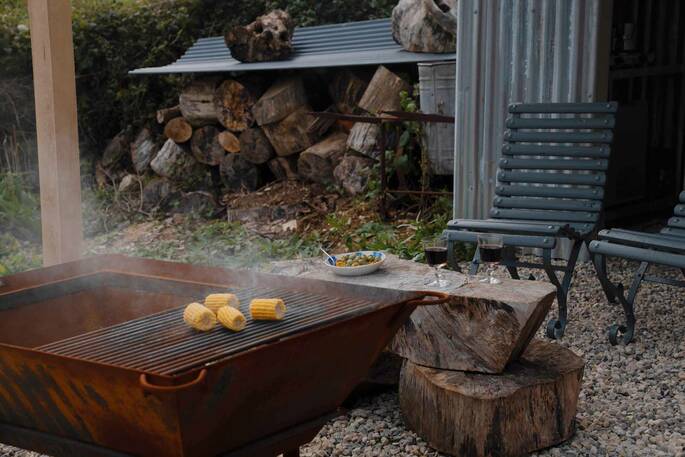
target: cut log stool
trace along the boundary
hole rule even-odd
[[[574,432],[577,401],[583,375],[584,361],[568,349],[551,342],[533,341],[519,360],[510,364],[504,373],[496,375],[434,369],[425,367],[406,361],[403,367],[400,380],[400,406],[406,424],[434,448],[449,455],[476,457],[498,457],[519,456],[560,443],[570,438]]]

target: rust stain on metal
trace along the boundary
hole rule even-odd
[[[93,443],[96,447],[139,456],[206,457],[249,447],[279,433],[280,441],[267,445],[269,450],[289,451],[317,432],[309,426],[304,433],[301,426],[335,411],[361,379],[402,322],[397,316],[408,316],[418,304],[412,301],[421,293],[393,291],[260,274],[113,256],[103,256],[11,276],[0,293],[0,303],[13,305],[0,310],[0,422],[40,432],[41,441],[59,443]],[[186,330],[177,314],[184,304],[217,290],[236,290],[247,304],[251,295],[276,294],[287,299],[289,316],[281,323],[252,323],[249,329],[236,335],[218,329],[203,335]],[[140,385],[141,371],[153,387]]]

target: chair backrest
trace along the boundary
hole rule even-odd
[[[674,216],[668,220],[668,224],[662,231],[662,233],[671,235],[676,236],[685,237],[685,191],[680,193],[679,198],[680,204],[676,205],[674,211]]]
[[[596,103],[562,103],[510,104],[497,179],[496,194],[491,211],[492,218],[563,222],[573,226],[578,226],[593,230],[599,221],[602,213],[607,170],[609,163],[617,103],[613,102]]]

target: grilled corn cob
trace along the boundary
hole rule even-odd
[[[228,306],[224,306],[219,309],[217,315],[218,321],[225,327],[231,330],[236,331],[240,331],[244,329],[246,324],[246,320],[244,315],[236,308]]]
[[[204,306],[208,308],[217,315],[220,308],[226,306],[237,308],[240,302],[238,298],[235,294],[227,293],[217,293],[215,294],[211,294],[206,297],[204,302]]]
[[[282,320],[286,311],[286,307],[283,300],[275,298],[273,299],[253,299],[250,304],[250,312],[253,319],[258,320]]]
[[[195,302],[188,305],[185,309],[183,314],[183,318],[186,324],[197,330],[204,331],[211,330],[217,322],[216,317],[212,311],[201,304]]]

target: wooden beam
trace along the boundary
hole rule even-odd
[[[75,73],[70,0],[28,0],[33,64],[37,138],[39,162],[43,248],[43,262],[47,266],[80,258],[83,237],[82,228],[79,158],[76,101]]]

